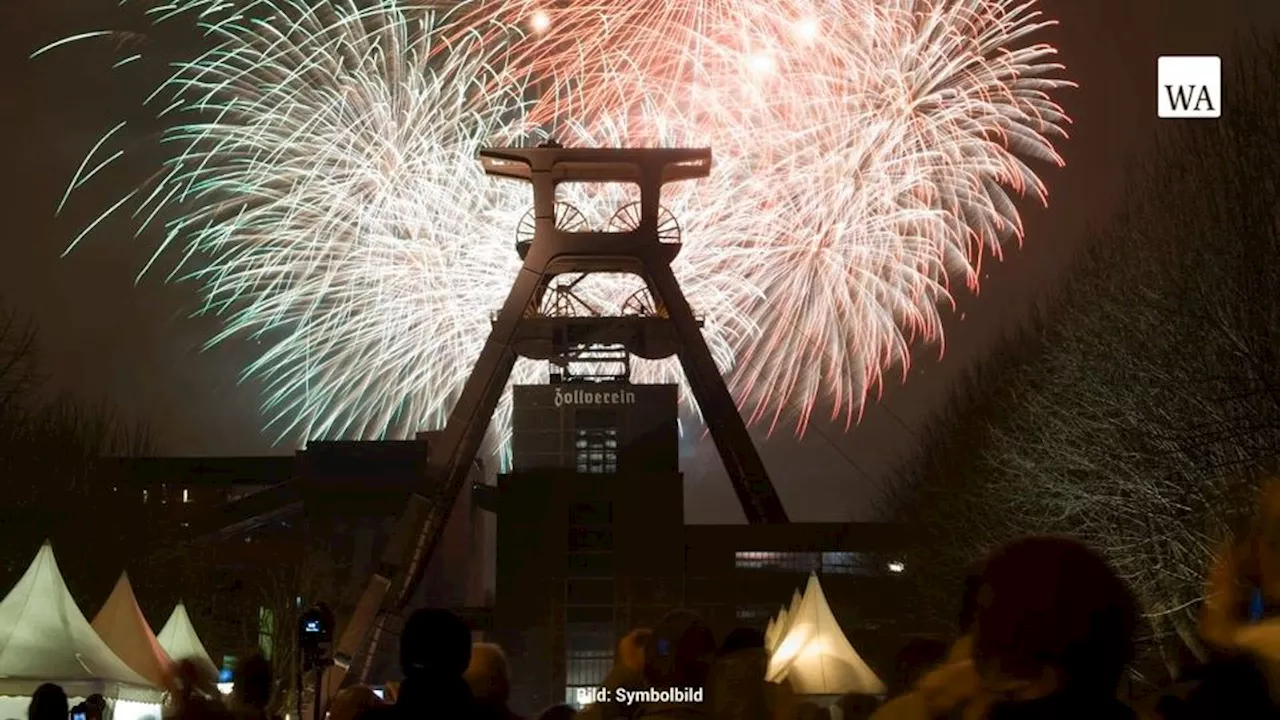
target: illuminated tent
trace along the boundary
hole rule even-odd
[[[769,647],[771,654],[767,674],[769,682],[787,682],[798,695],[842,695],[846,694],[883,695],[887,688],[856,652],[838,625],[822,590],[816,575],[811,575],[800,602],[793,602],[791,609],[783,612],[772,626],[774,641]]]
[[[152,684],[163,688],[172,667],[172,662],[157,640],[137,603],[127,573],[122,573],[111,594],[92,622],[92,627],[112,651],[132,669]]]
[[[50,544],[46,542],[24,574],[0,604],[0,717],[25,717],[30,696],[39,685],[50,682],[60,685],[74,703],[94,693],[102,694],[112,705],[115,720],[135,720],[145,715],[160,716],[161,691],[135,672],[109,648],[93,629],[73,600],[60,573]]]
[[[160,647],[174,660],[193,659],[211,674],[217,675],[217,667],[204,647],[195,630],[184,605],[180,601],[173,611],[157,637]]]
[[[770,620],[765,632],[765,646],[770,654],[774,652],[786,634],[794,614],[799,608],[803,598],[799,591],[794,591],[789,607],[781,607],[776,618]]]

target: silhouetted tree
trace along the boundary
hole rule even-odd
[[[937,526],[933,538],[956,554],[1023,533],[1060,532],[1083,538],[1105,552],[1138,593],[1152,622],[1154,640],[1197,648],[1195,619],[1206,567],[1218,542],[1252,505],[1256,477],[1275,470],[1280,453],[1280,121],[1280,39],[1257,40],[1227,71],[1227,109],[1220,121],[1173,124],[1148,162],[1134,173],[1121,213],[1094,240],[1043,329],[1043,351],[1030,364],[1004,376],[986,399],[944,425],[946,451],[933,449],[930,458],[941,467],[919,479],[916,496],[942,499],[910,506],[920,524]],[[980,451],[964,454],[973,432]]]
[[[60,563],[74,571],[97,567],[110,548],[110,525],[95,502],[95,462],[101,457],[142,451],[150,445],[144,426],[127,423],[107,403],[89,404],[64,393],[49,398],[40,368],[36,333],[32,324],[0,304],[0,485],[6,501],[0,512],[0,582],[16,579],[43,540],[52,539],[56,546],[71,545],[73,552],[59,552]],[[109,588],[120,568],[103,568],[103,577],[89,584],[95,594],[102,583]]]

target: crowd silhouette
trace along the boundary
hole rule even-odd
[[[1207,579],[1199,631],[1208,657],[1188,656],[1171,683],[1147,703],[1122,700],[1122,684],[1135,653],[1135,636],[1142,623],[1138,604],[1126,584],[1099,554],[1074,539],[1046,536],[1021,538],[996,550],[968,575],[961,597],[957,639],[948,644],[933,638],[912,638],[896,658],[887,698],[851,695],[818,703],[791,693],[786,684],[765,682],[768,659],[763,634],[745,627],[729,633],[719,644],[704,620],[690,610],[671,611],[652,628],[636,628],[618,642],[614,664],[602,684],[611,699],[581,709],[559,704],[541,711],[537,720],[1124,720],[1208,720],[1212,718],[1280,719],[1280,616],[1269,611],[1280,606],[1280,484],[1267,485],[1252,525],[1223,546]],[[327,720],[526,720],[510,708],[512,680],[504,650],[492,643],[473,643],[469,628],[446,610],[426,609],[412,613],[401,633],[399,659],[404,679],[384,699],[367,686],[345,688],[327,703]],[[269,712],[273,686],[269,662],[257,655],[239,664],[232,694],[222,699],[211,676],[193,661],[178,662],[169,681],[166,717],[171,720],[280,720]],[[67,694],[56,684],[44,684],[32,694],[27,720],[109,720],[109,702],[97,694],[70,708]],[[703,693],[662,702],[624,702],[619,691],[701,687]]]

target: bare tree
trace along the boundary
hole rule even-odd
[[[15,410],[21,407],[38,383],[35,359],[35,330],[31,322],[20,318],[10,309],[0,305],[0,423],[8,424]]]
[[[144,426],[127,423],[107,403],[90,404],[65,394],[50,399],[46,396],[33,324],[0,304],[0,488],[4,491],[5,505],[0,511],[0,536],[7,551],[0,556],[0,574],[10,577],[21,571],[41,541],[65,539],[77,546],[77,552],[60,554],[61,561],[71,572],[97,568],[97,558],[111,548],[99,505],[95,501],[95,465],[102,456],[144,452],[150,445]],[[108,584],[119,569],[101,568]],[[98,528],[94,544],[81,539],[94,536],[93,529]]]
[[[1280,42],[1272,38],[1249,49],[1227,79],[1231,105],[1220,121],[1176,126],[1147,165],[1134,174],[1122,213],[1100,233],[1049,318],[1038,358],[1009,375],[988,401],[998,406],[979,414],[981,453],[966,466],[950,465],[952,501],[918,505],[922,520],[966,541],[952,543],[954,554],[1023,533],[1070,533],[1102,549],[1137,591],[1152,622],[1153,638],[1168,647],[1177,642],[1197,650],[1194,615],[1207,565],[1217,544],[1251,507],[1257,476],[1275,471],[1280,453],[1280,156]]]

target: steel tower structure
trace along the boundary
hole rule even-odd
[[[338,664],[329,671],[326,687],[337,688],[349,668],[359,667],[365,676],[382,643],[398,634],[404,611],[419,583],[460,493],[467,490],[468,477],[517,356],[548,360],[560,369],[557,376],[573,380],[572,363],[622,362],[624,369],[613,378],[623,377],[628,355],[652,358],[678,357],[749,523],[786,523],[788,518],[701,332],[701,328],[670,267],[681,249],[679,223],[659,202],[664,184],[708,177],[713,159],[710,149],[565,148],[553,142],[534,148],[483,149],[479,158],[487,174],[532,185],[533,207],[517,228],[516,249],[524,263],[502,308],[492,318],[492,331],[442,433],[432,433],[429,449],[430,483],[411,498],[378,570],[364,591],[335,648]],[[619,208],[606,228],[588,228],[580,211],[555,199],[558,185],[571,182],[626,183],[639,187],[640,200]],[[624,304],[621,316],[574,312],[573,286],[584,274],[633,273],[647,285]]]

